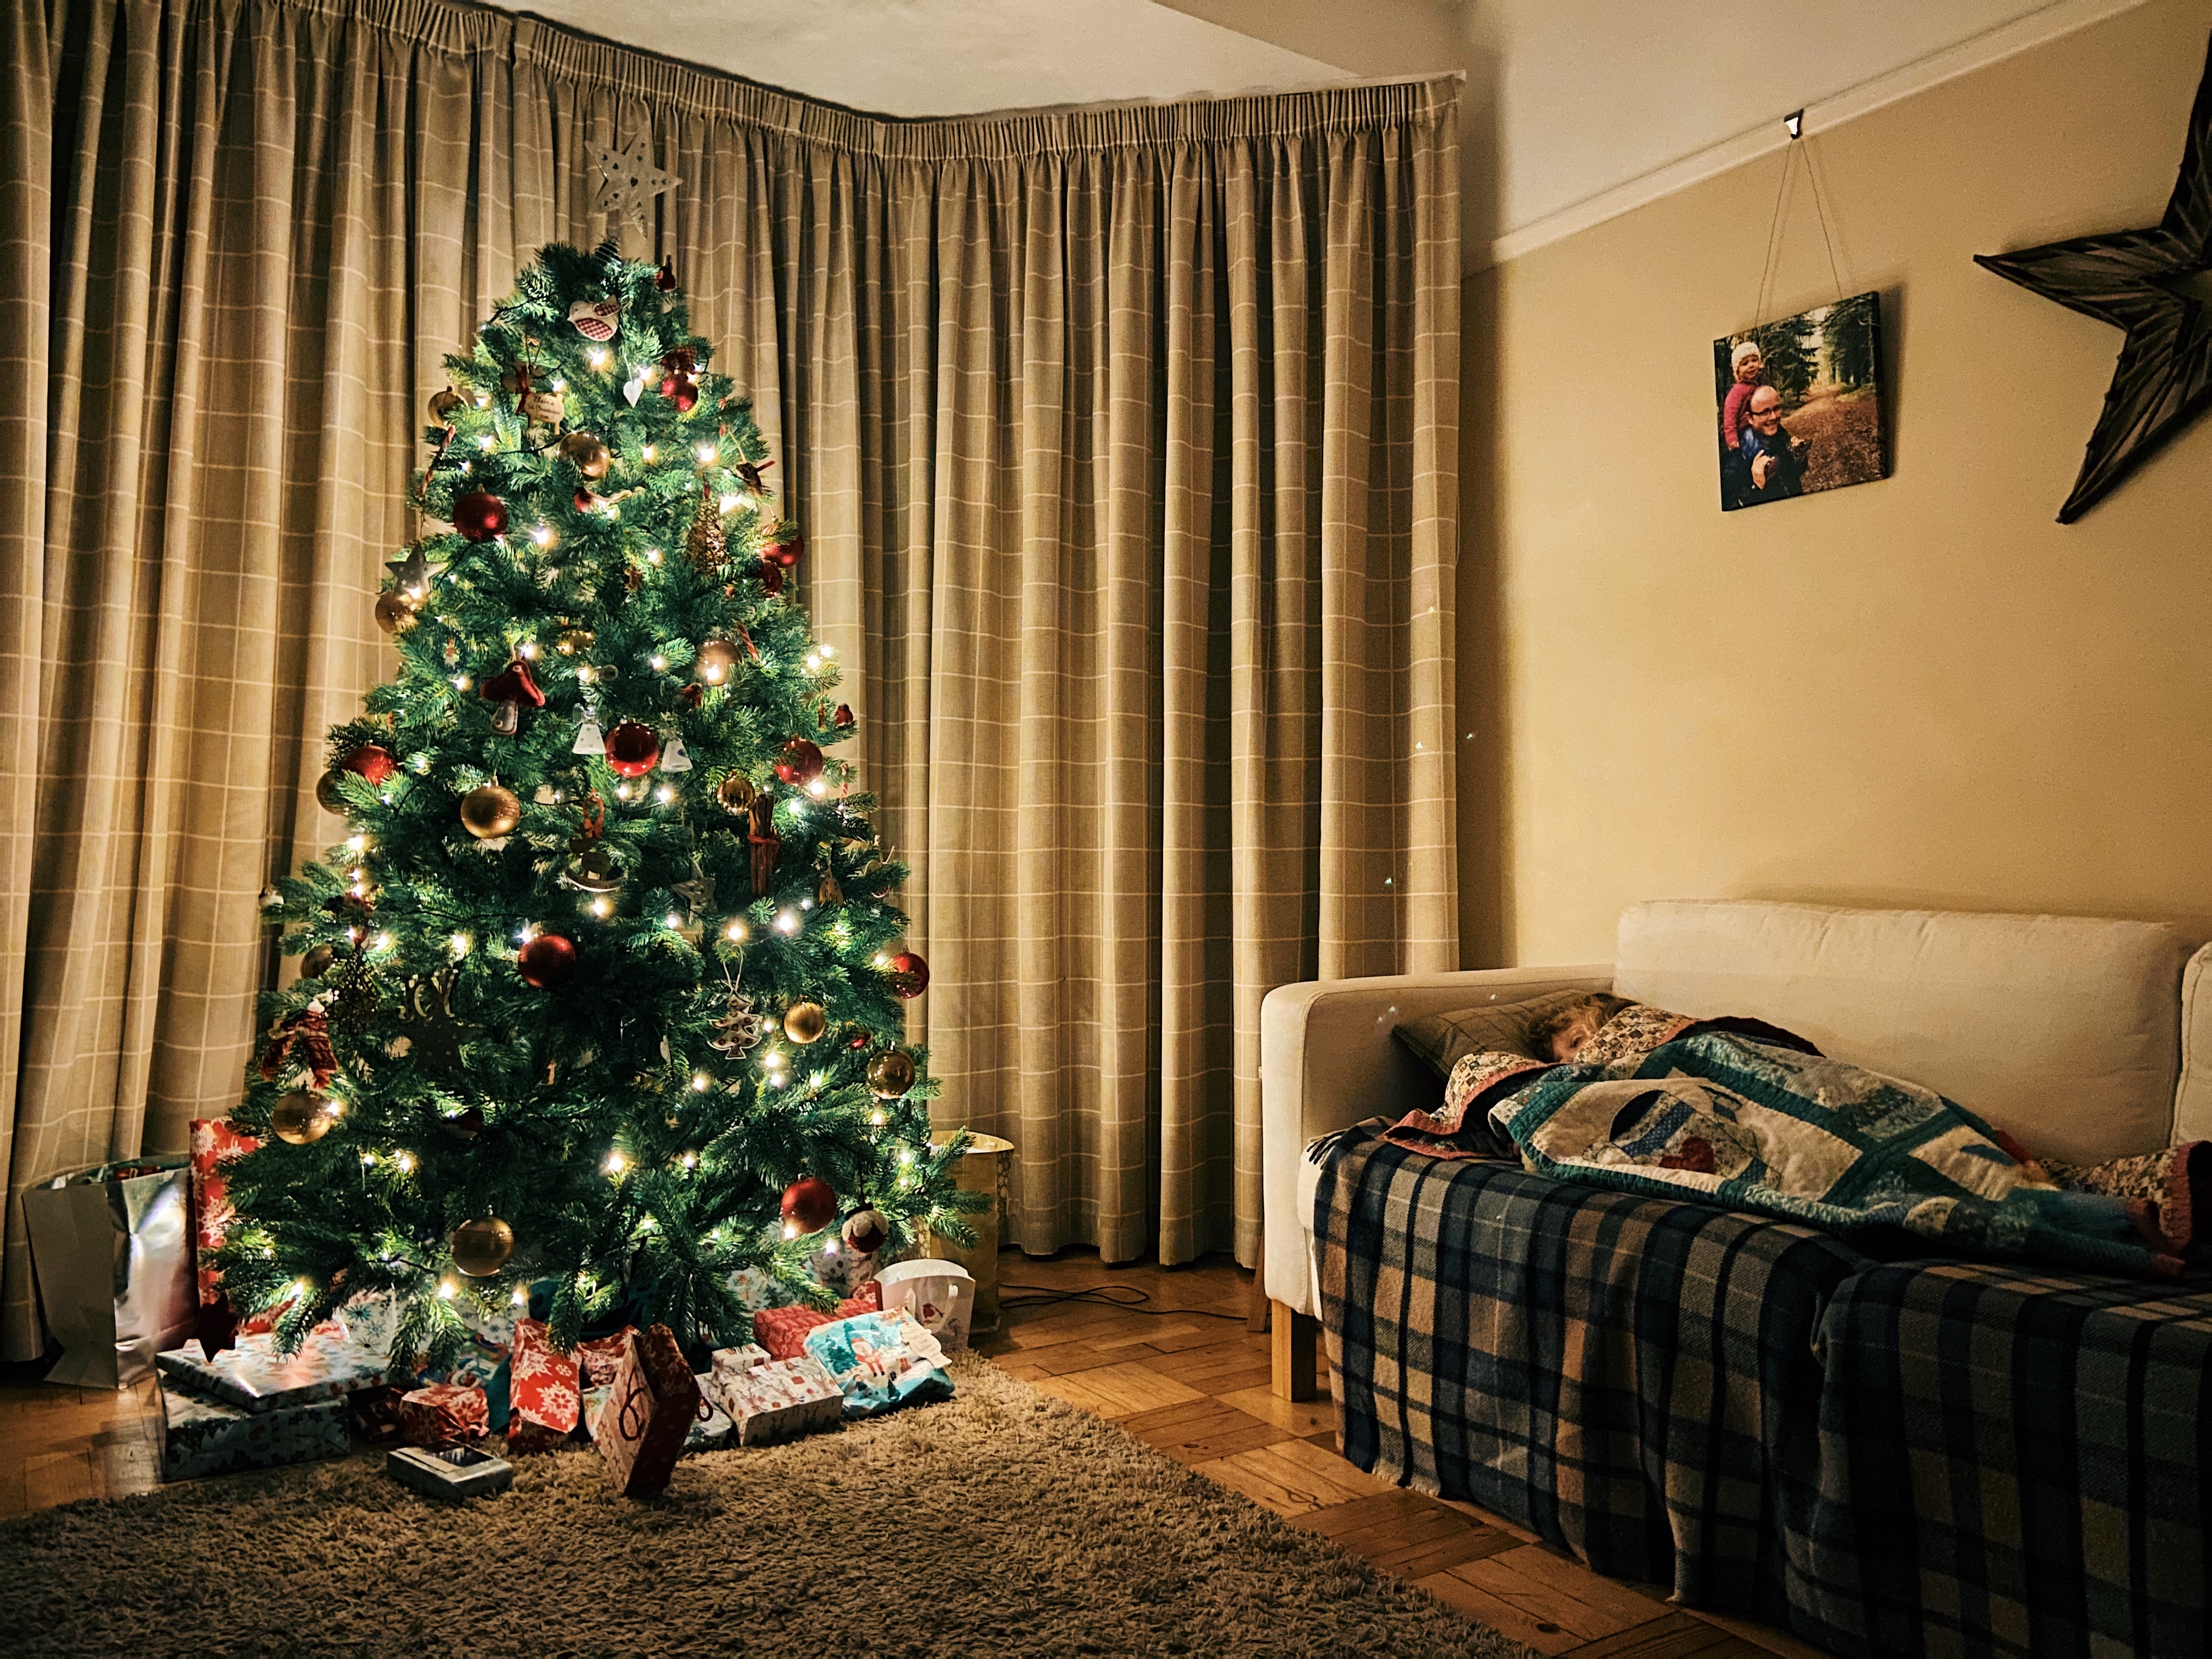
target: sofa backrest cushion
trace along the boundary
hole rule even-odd
[[[1615,991],[1691,1016],[1752,1015],[1797,1032],[1834,1057],[1928,1085],[2006,1129],[2034,1152],[2088,1164],[2164,1147],[2173,1132],[2185,945],[2176,931],[2160,924],[2057,916],[1859,909],[1758,900],[1643,902],[1624,911],[1619,927]]]
[[[2173,1132],[2174,1143],[2212,1139],[2212,945],[2206,945],[2190,957],[2184,973],[2182,1003],[2181,1074],[2176,1097]]]

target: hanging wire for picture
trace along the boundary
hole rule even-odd
[[[1755,301],[1753,326],[1755,331],[1773,319],[1769,309],[1778,280],[1799,153],[1804,154],[1804,172],[1809,185],[1828,259],[1837,302],[1844,301],[1844,290],[1824,190],[1812,153],[1814,145],[1803,133],[1804,111],[1801,109],[1784,118],[1784,124],[1789,137],[1763,264],[1761,278]]]

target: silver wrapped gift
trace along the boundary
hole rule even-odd
[[[22,1204],[36,1280],[48,1332],[64,1351],[46,1380],[54,1383],[105,1388],[129,1388],[153,1372],[156,1353],[179,1346],[193,1333],[197,1314],[187,1157],[152,1156],[63,1172],[24,1192]]]

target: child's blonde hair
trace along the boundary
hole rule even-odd
[[[1626,1003],[1625,1000],[1605,994],[1590,994],[1535,1019],[1528,1029],[1525,1048],[1538,1056],[1548,1056],[1557,1036],[1584,1018],[1593,1017],[1593,1027],[1601,1026]]]

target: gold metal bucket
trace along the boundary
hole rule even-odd
[[[973,1133],[955,1176],[957,1184],[962,1190],[988,1194],[992,1200],[988,1209],[964,1218],[978,1237],[975,1245],[966,1249],[933,1233],[921,1241],[925,1255],[957,1262],[968,1270],[975,1283],[971,1335],[996,1330],[1000,1318],[998,1263],[1013,1143],[991,1135]],[[933,1132],[932,1143],[941,1147],[952,1139],[953,1131]]]

